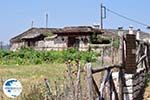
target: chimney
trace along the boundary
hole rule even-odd
[[[122,37],[124,32],[123,31],[123,27],[118,27],[118,36]]]
[[[140,40],[140,34],[141,30],[139,29],[138,28],[136,35],[136,39],[139,40]]]
[[[130,26],[129,29],[129,34],[134,34],[133,31],[133,26]]]

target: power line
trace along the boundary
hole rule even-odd
[[[105,7],[107,11],[116,15],[125,19],[133,22],[139,24],[143,26],[150,27],[149,25],[139,21],[133,19],[125,16],[119,13],[118,13],[115,11],[109,9],[104,6],[102,7]]]

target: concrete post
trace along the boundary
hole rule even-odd
[[[141,33],[140,29],[138,29],[136,35],[136,39],[139,40],[140,40],[140,31]]]

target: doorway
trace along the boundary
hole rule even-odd
[[[77,39],[77,37],[70,36],[69,38],[68,36],[68,47],[71,48],[71,47],[75,48],[79,48],[79,39]]]

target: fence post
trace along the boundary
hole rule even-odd
[[[147,47],[147,51],[148,61],[148,66],[149,64],[148,69],[150,66],[150,42],[149,42]]]
[[[88,100],[94,100],[93,84],[92,75],[92,70],[91,63],[87,63],[86,68],[87,66],[87,76],[88,88],[87,86],[88,90]]]
[[[114,37],[112,37],[111,50],[111,59],[113,65],[114,63],[114,46],[113,48],[114,41]]]
[[[75,85],[75,100],[82,100],[82,96],[81,85],[81,67],[79,61],[79,60],[76,61],[77,73],[77,77]]]

